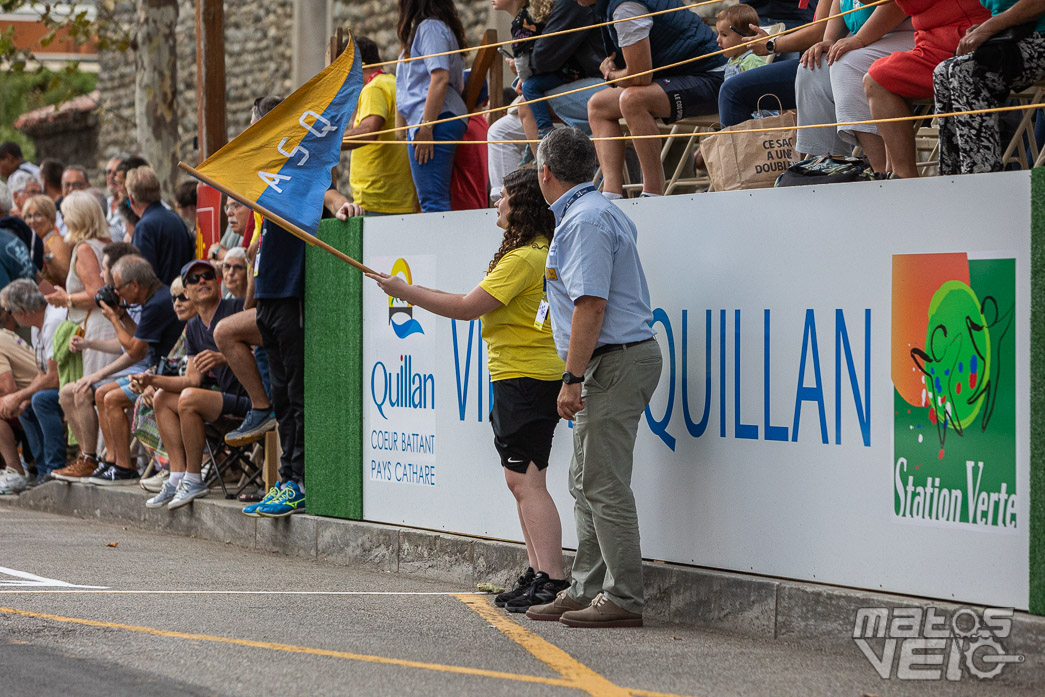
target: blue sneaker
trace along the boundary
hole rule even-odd
[[[255,509],[258,516],[274,518],[287,516],[294,513],[305,513],[305,494],[300,490],[299,485],[292,481],[284,483],[284,487],[277,498],[271,503],[260,505]]]
[[[242,513],[250,517],[261,517],[257,510],[259,506],[273,503],[279,497],[282,492],[283,483],[278,483],[270,489],[260,502],[253,503],[248,505],[242,509]]]
[[[236,446],[244,445],[260,439],[267,432],[275,429],[277,425],[277,420],[272,409],[260,410],[251,408],[240,427],[226,434],[225,440],[229,445]]]

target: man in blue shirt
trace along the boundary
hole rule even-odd
[[[569,487],[575,501],[578,547],[572,571],[572,585],[551,603],[531,607],[526,614],[532,619],[561,622],[574,627],[641,627],[644,598],[637,514],[630,484],[637,425],[661,377],[662,356],[653,331],[648,288],[637,250],[637,230],[632,222],[590,184],[598,164],[593,142],[580,130],[564,127],[544,137],[536,153],[541,189],[558,221],[546,264],[546,285],[556,349],[567,365],[558,402],[560,416],[573,421],[574,454],[570,466]]]
[[[151,167],[143,166],[128,171],[125,182],[130,207],[140,219],[135,226],[131,242],[150,263],[162,283],[168,286],[180,273],[182,266],[194,258],[194,244],[181,218],[174,212],[164,207],[160,201],[161,195],[159,182],[155,172]]]

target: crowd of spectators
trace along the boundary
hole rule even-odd
[[[86,168],[48,160],[38,169],[25,160],[15,143],[0,144],[8,179],[19,195],[9,195],[8,184],[0,182],[0,457],[0,493],[17,493],[50,479],[106,486],[139,483],[154,495],[144,505],[176,509],[209,492],[207,464],[213,473],[225,452],[205,447],[205,429],[230,433],[233,443],[246,445],[277,427],[276,410],[287,426],[282,442],[289,443],[285,479],[296,494],[288,506],[281,503],[282,484],[263,502],[274,516],[304,510],[302,373],[301,310],[303,251],[287,233],[256,221],[248,208],[228,200],[228,229],[204,260],[196,258],[196,185],[186,181],[176,187],[173,207],[163,200],[158,175],[142,158],[118,156],[106,163],[105,176],[108,194],[91,188]],[[280,100],[266,97],[255,109],[255,121]],[[263,493],[247,491],[245,497],[257,516]],[[273,382],[265,342],[276,346]],[[226,355],[215,342],[219,327],[230,348]],[[360,212],[342,197],[343,215]],[[270,383],[278,388],[269,402]]]
[[[511,45],[504,60],[516,77],[511,90],[512,106],[489,126],[489,141],[537,141],[558,125],[574,126],[596,137],[655,136],[668,124],[696,116],[715,116],[726,127],[766,115],[758,100],[771,94],[784,110],[796,110],[799,125],[832,124],[798,131],[794,159],[822,155],[863,157],[879,178],[919,177],[914,129],[909,121],[836,127],[839,122],[880,120],[913,115],[916,101],[936,102],[938,112],[981,109],[1004,105],[1011,91],[1024,89],[1040,79],[1045,69],[1045,3],[1035,0],[895,0],[871,7],[855,0],[755,0],[746,3],[724,2],[699,16],[680,0],[493,0],[493,8],[511,15]],[[455,201],[450,191],[470,167],[459,166],[469,120],[460,117],[476,106],[464,104],[463,53],[411,59],[454,51],[466,44],[453,0],[400,0],[399,5],[399,62],[393,78],[373,40],[358,38],[366,83],[349,137],[377,136],[387,144],[351,144],[353,200],[368,214],[441,211],[472,207]],[[940,119],[940,173],[952,174],[1000,170],[1004,118],[989,114]],[[641,172],[641,196],[663,195],[665,182],[660,139],[598,140],[601,191],[612,198],[623,196],[627,151],[633,150]],[[491,142],[486,146],[488,206],[498,199],[504,174],[532,160],[533,147],[520,143]],[[396,114],[406,126],[407,147],[394,143]],[[563,35],[558,32],[605,23],[613,24]]]

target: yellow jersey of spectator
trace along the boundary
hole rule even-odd
[[[552,334],[550,317],[545,317],[541,329],[535,326],[539,306],[543,297],[544,270],[549,248],[548,238],[538,237],[533,242],[506,253],[480,283],[480,287],[504,305],[482,316],[482,336],[488,345],[489,369],[492,380],[526,377],[538,380],[560,380],[565,369],[564,364],[556,352]]]
[[[394,143],[395,133],[385,133],[378,138],[391,143],[362,146],[351,153],[350,181],[355,202],[363,207],[365,211],[374,213],[397,214],[413,213],[417,208],[416,193],[410,169],[407,148],[401,144]],[[382,130],[394,127],[396,110],[395,79],[393,75],[381,72],[375,75],[366,83],[360,94],[353,127],[369,116],[379,116],[385,120]]]

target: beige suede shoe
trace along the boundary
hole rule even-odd
[[[558,593],[555,599],[550,603],[531,606],[526,612],[526,616],[531,619],[541,621],[557,621],[566,612],[583,609],[585,606],[568,595],[568,589],[564,589]]]
[[[560,622],[570,627],[587,628],[614,627],[641,627],[643,623],[641,614],[631,613],[617,606],[601,592],[586,609],[563,612],[559,618]]]

